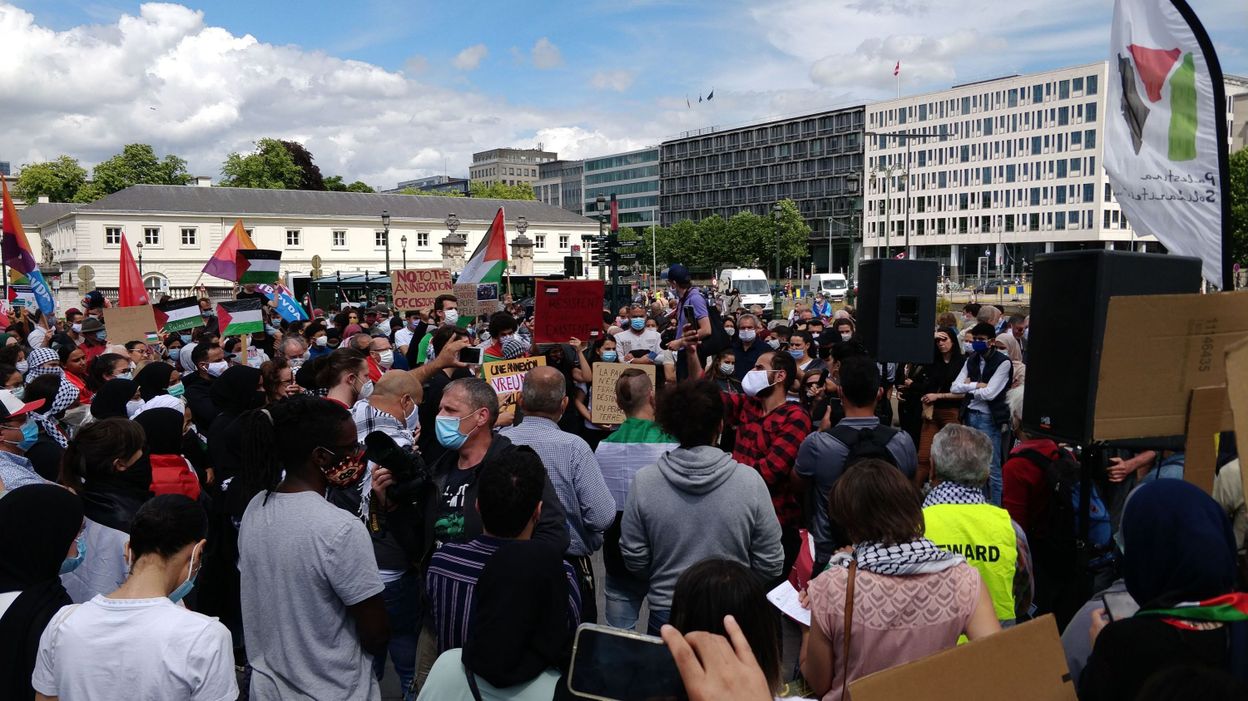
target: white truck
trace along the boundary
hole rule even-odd
[[[748,310],[756,305],[761,306],[765,317],[772,318],[774,311],[774,300],[765,273],[758,269],[728,269],[720,272],[718,279],[718,292],[722,298],[727,298],[734,289],[740,294],[740,304],[743,309]]]
[[[848,286],[848,282],[845,275],[838,273],[818,273],[810,276],[808,280],[808,294],[812,299],[826,291],[832,301],[844,301]]]

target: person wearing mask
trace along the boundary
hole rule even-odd
[[[516,445],[531,447],[540,457],[565,513],[571,541],[565,556],[574,566],[580,578],[584,620],[597,621],[596,586],[590,557],[603,545],[603,535],[614,523],[616,508],[593,451],[581,437],[562,431],[557,423],[568,406],[564,376],[553,368],[536,367],[526,373],[519,409],[525,415],[521,423],[502,429],[499,433]]]
[[[405,318],[400,328],[395,331],[393,341],[397,354],[406,356],[413,341],[417,330],[421,328],[420,312],[417,310],[408,310],[405,314]]]
[[[935,331],[935,361],[925,366],[922,375],[923,381],[918,385],[919,400],[923,407],[922,422],[918,446],[918,458],[915,485],[920,489],[926,484],[931,474],[931,448],[933,439],[937,432],[945,426],[958,423],[958,416],[963,397],[951,391],[952,384],[964,363],[956,330],[945,327]]]
[[[604,536],[603,555],[606,574],[605,582],[606,620],[611,627],[631,630],[636,627],[642,604],[647,593],[647,580],[633,574],[624,563],[620,550],[621,529],[624,509],[634,476],[644,466],[656,463],[661,455],[678,447],[676,440],[665,434],[655,421],[655,396],[653,386],[646,373],[637,369],[630,369],[621,374],[615,385],[617,402],[627,418],[619,428],[599,444],[595,452],[605,482],[615,503],[615,520]]]
[[[981,322],[971,329],[972,351],[951,386],[951,393],[965,395],[962,411],[962,423],[985,433],[993,443],[993,455],[989,480],[989,499],[995,505],[1002,504],[1002,427],[1008,426],[1010,415],[1006,397],[1012,378],[1012,364],[1008,356],[993,348],[991,343],[996,335],[991,325]],[[984,307],[981,312],[988,309],[995,310],[995,307]]]
[[[924,499],[923,510],[926,537],[943,549],[961,555],[978,570],[992,598],[997,618],[1005,626],[1011,625],[1018,619],[1028,616],[1034,584],[1031,577],[1031,555],[1025,534],[1004,509],[986,503],[983,494],[992,447],[983,433],[952,423],[936,434],[932,449],[935,472],[934,486]]]
[[[833,487],[829,506],[853,547],[852,551],[839,553],[827,569],[811,580],[803,598],[811,612],[811,625],[803,636],[800,663],[803,676],[821,698],[842,701],[847,684],[855,679],[955,647],[961,634],[974,641],[1000,630],[989,592],[977,571],[960,556],[944,551],[924,536],[924,520],[915,488],[909,478],[886,462],[868,458],[849,467]]]
[[[907,433],[880,424],[875,412],[876,404],[882,397],[878,366],[870,356],[854,355],[838,361],[837,370],[838,378],[837,391],[845,416],[830,430],[813,433],[803,440],[795,464],[795,472],[806,480],[816,491],[812,532],[814,536],[816,567],[827,562],[835,550],[849,544],[839,529],[834,529],[828,510],[828,494],[853,460],[863,456],[883,456],[907,477],[912,479],[917,467],[915,448]]]
[[[446,450],[438,441],[435,428],[436,418],[443,391],[452,380],[471,376],[470,371],[466,368],[447,365],[428,375],[423,383],[423,400],[419,406],[420,431],[417,446],[421,454],[430,465],[436,462]],[[448,342],[452,340],[460,342],[460,347],[467,345],[467,333],[452,326],[443,326],[436,329],[431,335],[431,351],[435,357],[439,356]]]
[[[562,672],[570,663],[572,638],[562,585],[564,563],[560,562],[558,550],[545,541],[512,541],[498,549],[482,570],[476,589],[476,605],[469,635],[462,649],[449,650],[441,655],[431,671],[418,699],[427,701],[515,700],[554,698],[561,684]]]
[[[129,341],[124,345],[128,359],[135,370],[141,370],[144,366],[152,361],[152,351],[144,341]]]
[[[83,521],[81,500],[71,492],[53,484],[32,484],[9,492],[0,499],[0,531],[12,536],[0,540],[0,698],[26,701],[35,697],[31,682],[43,631],[61,608],[72,603],[61,582],[59,574],[80,564],[79,537]]]
[[[808,331],[795,332],[790,335],[788,353],[794,359],[798,373],[802,375],[822,370],[826,367],[823,361],[813,356],[816,346],[812,334]]]
[[[93,392],[99,392],[104,383],[114,379],[124,379],[129,380],[133,379],[133,370],[128,359],[124,356],[116,353],[104,353],[90,362],[86,382],[89,389]]]
[[[24,375],[12,365],[6,365],[0,364],[0,388],[16,392],[20,397],[24,390]]]
[[[108,418],[129,418],[140,410],[143,403],[138,392],[138,384],[131,379],[111,379],[103,384],[95,395],[91,404],[91,415],[96,421]]]
[[[816,299],[811,308],[813,314],[815,318],[830,318],[833,312],[830,297],[830,293],[824,291]]]
[[[735,377],[736,363],[736,357],[734,349],[728,348],[717,354],[711,362],[710,366],[704,375],[705,379],[714,382],[722,391],[737,394],[743,392],[741,382]]]
[[[90,315],[82,324],[82,342],[77,346],[83,350],[86,362],[90,363],[105,352],[107,331],[101,319]],[[31,347],[38,347],[37,344]]]
[[[185,397],[185,388],[181,380],[181,373],[171,365],[157,362],[146,365],[135,375],[134,379],[138,386],[140,397],[145,402],[149,401],[158,396],[167,395],[177,398]]]
[[[1023,353],[1018,338],[1007,330],[997,335],[993,342],[993,347],[1007,356],[1011,362],[1012,368],[1012,377],[1010,385],[1010,389],[1024,386],[1026,369],[1023,360]]]
[[[212,466],[215,480],[221,483],[244,474],[243,452],[244,414],[250,410],[264,407],[267,399],[260,386],[260,370],[244,365],[234,365],[227,369],[211,386],[210,396],[218,412],[207,432],[208,464]],[[241,518],[250,496],[241,490],[241,480],[230,483],[225,493],[224,506],[235,519]]]
[[[366,355],[347,348],[341,348],[332,352],[317,374],[316,381],[318,386],[328,390],[326,398],[341,405],[348,410],[361,398],[366,398],[372,392],[374,384],[369,377]]]
[[[192,373],[184,375],[182,379],[185,386],[185,397],[193,415],[195,424],[203,430],[207,431],[219,412],[211,397],[211,388],[214,382],[230,367],[225,358],[225,351],[216,342],[201,342],[195,345],[190,355],[190,365],[195,369]]]
[[[291,369],[296,370],[311,358],[307,340],[303,336],[291,333],[284,337],[279,347],[278,357],[284,358]]]
[[[485,460],[478,472],[478,494],[476,507],[481,516],[483,533],[466,542],[445,544],[434,553],[427,568],[426,591],[431,607],[430,615],[436,635],[438,653],[464,646],[468,640],[476,586],[487,563],[498,550],[510,542],[531,540],[540,515],[547,476],[540,458],[530,449],[521,447],[508,456]],[[566,617],[569,633],[579,624],[583,594],[578,587],[578,576],[572,565],[565,561]]]
[[[370,378],[375,382],[380,379],[381,375],[393,369],[407,369],[396,367],[398,357],[392,347],[389,339],[383,336],[375,336],[371,339],[368,351],[371,362],[370,369]],[[374,365],[380,372],[375,379],[372,375],[372,369]]]
[[[262,386],[267,398],[267,403],[273,403],[302,393],[302,389],[295,380],[294,370],[283,357],[279,356],[278,358],[262,365],[260,369]]]
[[[63,371],[59,354],[56,349],[48,348],[33,348],[27,358],[26,382],[30,382],[39,376],[53,374],[60,375]]]
[[[238,537],[242,616],[251,668],[250,698],[258,701],[287,698],[380,699],[380,688],[373,672],[372,657],[385,653],[389,630],[379,574],[367,530],[358,517],[328,502],[324,496],[328,488],[350,489],[364,477],[355,425],[346,409],[330,400],[298,397],[246,415],[243,434],[245,478],[257,491],[244,512]]]
[[[607,335],[599,344],[596,350],[590,352],[591,362],[583,351],[578,339],[572,339],[574,343],[569,345],[577,355],[577,366],[582,372],[578,380],[570,403],[583,420],[578,432],[593,450],[603,438],[610,434],[611,427],[594,423],[592,419],[593,398],[592,393],[592,366],[598,363],[619,363],[620,359],[615,339]]]
[[[66,451],[60,481],[82,497],[86,519],[82,536],[86,553],[84,564],[63,577],[63,583],[75,603],[83,603],[98,595],[114,591],[125,581],[128,566],[123,558],[123,547],[129,538],[130,525],[139,509],[150,497],[151,473],[148,463],[142,460],[146,436],[138,424],[123,418],[106,418],[83,427],[70,442]]]
[[[45,481],[36,471],[34,466],[24,453],[37,442],[38,429],[32,413],[46,404],[44,399],[24,401],[9,390],[0,390],[0,494],[30,484],[37,484]]]
[[[220,622],[177,604],[193,588],[202,560],[209,523],[200,505],[181,495],[163,495],[151,500],[136,513],[123,556],[130,572],[122,585],[77,606],[66,607],[50,622],[41,639],[32,684],[40,699],[117,698],[213,699],[234,698],[238,693],[230,633]]]
[[[758,318],[752,314],[742,314],[737,321],[737,334],[731,346],[735,357],[734,378],[739,381],[743,381],[746,373],[753,369],[761,355],[772,350],[769,346],[758,337],[760,326]]]
[[[667,349],[677,353],[683,352],[690,343],[700,341],[710,337],[712,332],[707,302],[701,291],[692,285],[690,273],[684,265],[674,263],[666,273],[675,305],[675,323],[676,337],[668,344]],[[683,377],[687,366],[682,356],[678,356],[676,366],[679,377]],[[685,338],[685,326],[689,326],[695,338],[692,342]],[[692,308],[693,318],[686,318],[686,307]]]
[[[739,463],[713,445],[726,415],[720,390],[705,380],[686,380],[658,398],[657,415],[659,426],[680,445],[636,473],[626,501],[621,526],[620,553],[629,570],[649,579],[649,632],[656,633],[669,618],[675,581],[684,570],[708,557],[719,557],[744,564],[767,582],[781,574],[784,557],[780,528],[765,482],[755,469]],[[687,528],[690,523],[700,524],[696,532]]]
[[[1094,701],[1143,698],[1138,694],[1150,677],[1184,665],[1235,673],[1242,678],[1248,654],[1248,594],[1236,591],[1236,547],[1229,521],[1213,499],[1196,486],[1182,480],[1159,479],[1139,487],[1126,502],[1121,524],[1124,577],[1127,591],[1141,608],[1136,614],[1110,619],[1105,609],[1094,610],[1088,635],[1093,649],[1079,681],[1079,699]]]
[[[489,345],[484,347],[482,353],[482,363],[487,363],[506,359],[504,346],[517,332],[518,325],[513,315],[503,311],[499,311],[489,316],[488,330],[490,341]]]
[[[640,305],[633,305],[629,309],[628,327],[614,335],[618,350],[625,362],[651,363],[650,355],[658,353],[661,349],[661,338],[657,331],[647,329],[646,324],[647,320],[645,308]]]
[[[39,476],[48,481],[55,482],[58,478],[65,448],[68,444],[68,433],[61,423],[66,411],[77,404],[78,393],[76,388],[60,375],[45,375],[36,378],[28,384],[21,399],[27,403],[45,401],[41,408],[29,412],[38,430],[38,436],[33,444],[26,450],[25,455]]]
[[[145,410],[135,417],[134,421],[143,427],[152,475],[151,492],[156,495],[167,494],[180,494],[197,501],[202,493],[199,478],[191,463],[183,454],[185,433],[190,429],[185,410],[160,407]]]
[[[332,350],[329,346],[328,342],[329,340],[326,326],[321,321],[317,321],[310,324],[305,328],[304,333],[305,338],[309,345],[309,360],[315,359],[329,354]]]
[[[835,320],[832,325],[832,332],[834,335],[834,342],[841,343],[848,342],[853,339],[856,332],[853,320],[848,318],[840,318]]]
[[[454,295],[444,294],[438,296],[435,300],[433,309],[430,313],[430,325],[435,328],[439,326],[456,326],[458,321],[457,300]],[[429,349],[432,338],[432,332],[426,334],[418,345],[415,363],[411,357],[411,351],[409,347],[409,364],[414,368],[427,362],[429,358]]]

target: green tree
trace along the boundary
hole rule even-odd
[[[13,191],[15,196],[29,203],[35,203],[40,196],[47,196],[51,202],[72,202],[76,194],[86,181],[87,171],[80,166],[77,160],[64,154],[52,161],[27,164],[23,166],[13,185]]]
[[[96,165],[93,172],[94,187],[78,194],[75,201],[91,201],[101,196],[115,192],[137,184],[184,185],[191,181],[186,169],[186,160],[170,153],[162,159],[158,158],[152,146],[138,143],[125,145],[122,152]]]
[[[301,171],[302,175],[297,189],[306,190],[323,191],[327,189],[320,169],[314,162],[314,156],[299,142],[281,140],[281,144],[290,154],[292,159]]]
[[[523,182],[514,185],[498,182],[487,185],[475,181],[470,183],[470,192],[472,197],[490,199],[523,200],[537,200],[531,183]]]
[[[255,152],[245,155],[235,152],[228,155],[222,167],[222,186],[231,187],[246,187],[272,189],[299,189],[304,177],[303,172],[281,140],[265,138],[257,142]]]
[[[1242,264],[1248,263],[1248,148],[1243,148],[1230,155],[1229,162],[1230,219],[1227,224],[1232,244],[1232,254],[1233,260]]]
[[[779,216],[771,215],[764,217],[753,215],[760,221],[753,227],[755,232],[749,240],[750,254],[749,259],[754,261],[771,276],[775,276],[777,256],[782,276],[786,266],[792,265],[794,260],[808,257],[808,242],[811,230],[794,202],[789,199],[780,201]]]
[[[346,186],[345,190],[349,192],[364,193],[375,193],[376,189],[361,181],[357,180]]]
[[[344,182],[342,176],[337,175],[324,178],[325,191],[375,193],[375,189],[363,182],[358,180],[348,184]]]

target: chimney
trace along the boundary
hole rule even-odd
[[[212,176],[194,176],[193,185],[197,187],[212,187]]]

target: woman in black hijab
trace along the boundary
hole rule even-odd
[[[127,403],[135,399],[139,385],[132,380],[122,379],[112,379],[104,383],[96,393],[91,403],[90,413],[97,421],[109,418],[130,418]]]
[[[241,455],[242,433],[238,419],[245,411],[263,406],[267,399],[261,384],[261,374],[258,369],[242,365],[234,365],[227,369],[211,386],[210,397],[220,412],[214,420],[207,434],[210,463],[215,467],[217,483],[239,474],[241,470]],[[235,515],[240,519],[247,503],[241,503]]]
[[[37,484],[15,489],[0,499],[0,532],[7,535],[0,539],[0,685],[0,698],[25,701],[34,697],[31,680],[41,636],[48,623],[61,607],[72,603],[60,580],[59,574],[83,526],[83,509],[80,498],[63,487],[50,484]],[[15,592],[18,596],[5,606],[5,601]]]
[[[172,375],[176,372],[172,365],[162,362],[154,362],[146,365],[140,370],[134,379],[138,385],[140,395],[145,402],[156,396],[167,394],[171,381]]]

